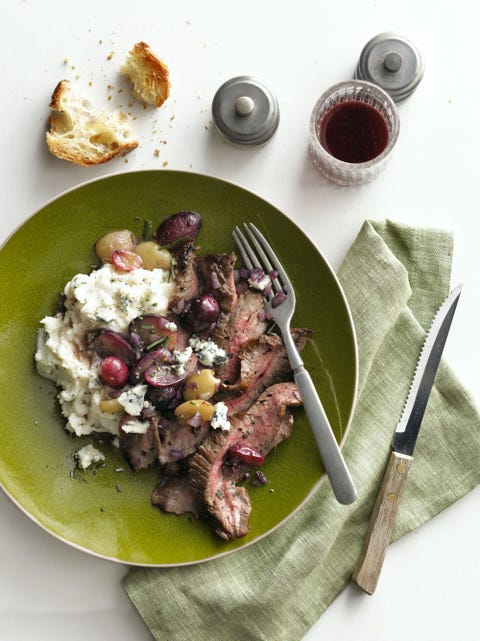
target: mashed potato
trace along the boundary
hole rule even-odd
[[[169,279],[169,272],[161,269],[136,269],[130,272],[121,272],[108,263],[88,274],[76,274],[65,287],[65,312],[44,318],[41,322],[43,326],[39,333],[37,349],[35,356],[37,370],[40,375],[53,381],[62,389],[58,396],[62,412],[67,420],[66,428],[80,436],[100,431],[118,435],[119,415],[101,411],[100,404],[102,397],[102,386],[98,376],[98,361],[87,343],[87,332],[109,329],[121,333],[126,331],[131,320],[143,314],[165,314],[175,286]]]

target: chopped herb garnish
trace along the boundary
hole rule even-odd
[[[144,241],[147,241],[151,240],[152,236],[152,224],[151,220],[147,219],[144,219],[143,233],[143,237]]]
[[[147,346],[146,349],[148,351],[152,350],[154,348],[165,344],[167,341],[169,337],[167,336],[165,336],[155,341]]]

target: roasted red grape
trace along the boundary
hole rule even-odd
[[[142,267],[143,263],[141,257],[133,251],[122,249],[117,249],[112,254],[112,262],[115,267],[120,271],[129,272]]]
[[[153,404],[156,408],[160,410],[169,408],[177,396],[177,388],[174,386],[154,387],[149,385],[147,391],[145,398]],[[178,402],[182,402],[180,398]]]
[[[203,294],[189,302],[182,316],[182,319],[188,327],[194,331],[201,331],[206,329],[213,325],[217,320],[220,312],[219,305],[217,301],[212,294]]]
[[[175,347],[177,336],[177,325],[164,316],[150,314],[146,314],[138,317],[131,321],[129,328],[129,334],[131,343],[140,349],[151,348],[156,344],[160,344],[171,350]]]
[[[147,369],[153,366],[158,365],[173,364],[173,355],[166,347],[161,347],[157,349],[147,353],[135,364],[130,373],[129,380],[132,385],[134,385],[143,380],[145,372]]]
[[[198,213],[187,211],[185,212],[179,212],[170,216],[161,223],[157,229],[155,235],[155,239],[161,246],[168,246],[169,249],[178,249],[188,242],[195,240],[200,230],[201,224],[201,219]]]
[[[145,371],[144,377],[146,382],[154,387],[160,387],[175,386],[187,377],[185,372],[179,373],[173,368],[169,366],[153,365]]]
[[[117,388],[123,387],[127,383],[129,375],[129,370],[125,362],[116,356],[111,355],[103,359],[100,364],[99,375],[102,382],[112,387]]]
[[[113,331],[104,331],[97,336],[94,341],[94,347],[97,354],[102,358],[104,358],[111,355],[116,356],[126,363],[128,366],[132,366],[136,360],[136,355],[135,351],[125,338]]]
[[[227,453],[227,457],[232,461],[236,461],[250,465],[261,465],[264,461],[264,457],[258,450],[247,444],[241,442],[237,442],[230,447]]]

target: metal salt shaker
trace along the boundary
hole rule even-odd
[[[404,36],[394,32],[386,32],[377,35],[368,41],[361,53],[355,72],[355,78],[372,82],[389,93],[396,102],[403,100],[413,93],[422,79],[424,72],[424,64],[421,54],[415,45]]]
[[[250,148],[262,145],[269,141],[277,129],[279,121],[279,109],[277,99],[265,85],[257,79],[251,76],[238,76],[223,83],[217,91],[212,102],[212,113],[215,124],[218,130],[228,141],[241,147]]]

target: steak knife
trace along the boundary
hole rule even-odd
[[[396,427],[392,442],[392,450],[383,480],[371,517],[363,547],[351,579],[366,592],[372,595],[375,590],[392,533],[399,508],[413,460],[413,452],[426,407],[461,291],[460,284],[449,295],[439,309],[427,334],[402,414]]]

